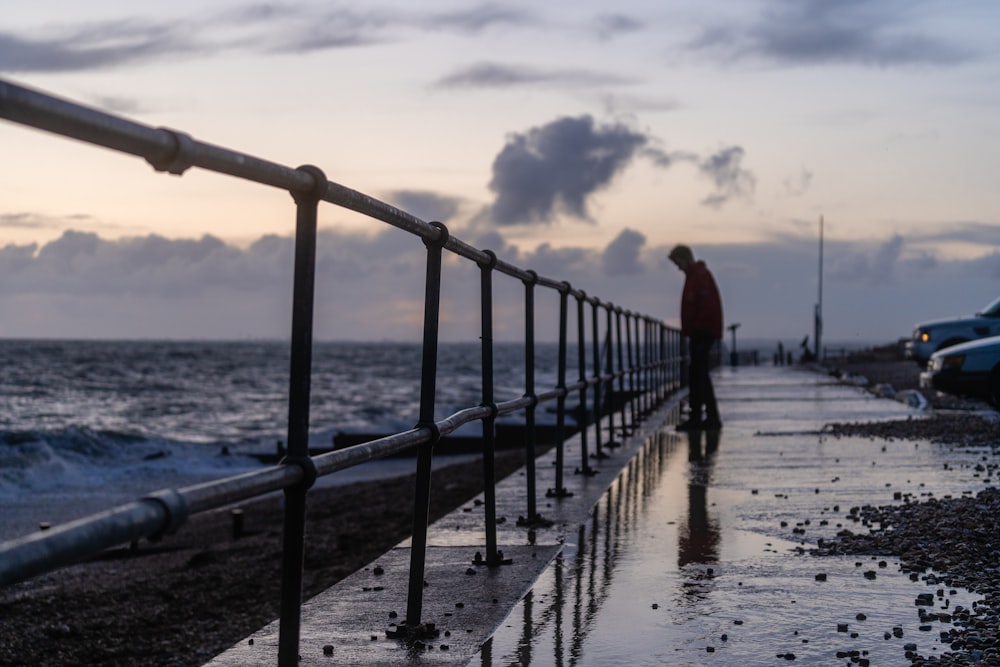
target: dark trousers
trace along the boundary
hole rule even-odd
[[[709,336],[694,335],[689,338],[690,359],[689,378],[689,400],[691,411],[690,419],[695,422],[707,421],[712,422],[719,422],[719,415],[714,390],[710,376],[710,355],[711,349],[716,339]]]

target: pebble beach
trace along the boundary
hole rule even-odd
[[[923,656],[909,650],[906,655],[913,665],[1000,665],[1000,489],[989,487],[972,496],[915,500],[906,497],[904,505],[855,507],[858,524],[869,529],[865,531],[842,530],[834,541],[821,542],[814,555],[895,555],[911,579],[925,581],[932,592],[913,602],[922,620],[933,621],[942,614],[951,618],[955,625],[941,638],[953,650],[937,656]],[[975,471],[990,484],[1000,475],[1000,419],[980,402],[917,388],[917,366],[905,361],[882,362],[862,360],[828,368],[833,377],[863,378],[863,385],[872,388],[890,386],[897,391],[921,391],[928,403],[929,418],[873,423],[832,424],[829,430],[833,436],[861,435],[877,440],[927,440],[943,446],[973,450],[981,455]],[[957,607],[949,611],[926,611],[952,587],[962,587],[983,597],[970,608]]]

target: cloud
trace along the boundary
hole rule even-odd
[[[495,201],[480,214],[480,218],[501,225],[538,223],[549,224],[558,213],[565,213],[589,221],[587,202],[591,195],[607,187],[618,174],[628,166],[648,140],[646,136],[621,124],[598,125],[590,115],[573,118],[564,117],[521,134],[512,134],[494,161],[490,188],[496,195]]]
[[[549,70],[523,66],[509,65],[487,62],[482,62],[458,70],[439,79],[432,87],[443,89],[472,88],[505,88],[525,86],[554,86],[568,88],[632,84],[634,80],[615,75],[606,74],[588,70]]]
[[[973,275],[980,278],[984,276],[995,281],[1000,279],[1000,251],[995,251],[988,255],[971,261],[971,267]]]
[[[383,198],[397,207],[425,221],[435,221],[446,222],[457,214],[462,203],[460,199],[428,191],[402,190],[386,192]]]
[[[0,72],[61,72],[89,70],[140,64],[155,60],[242,50],[260,53],[301,53],[366,45],[386,40],[384,30],[391,25],[405,25],[404,21],[374,12],[359,12],[343,9],[315,12],[302,7],[259,4],[217,13],[208,18],[200,17],[194,21],[170,21],[152,22],[138,18],[102,21],[46,34],[18,34],[0,31]],[[115,100],[110,100],[109,107],[116,108]]]
[[[602,14],[595,18],[595,26],[598,37],[603,40],[611,39],[619,35],[639,31],[644,28],[644,24],[638,20],[623,14]]]
[[[878,285],[887,284],[894,280],[904,246],[904,240],[901,235],[895,234],[874,248],[863,248],[824,254],[829,256],[830,264],[830,276],[835,280],[846,283],[860,283],[870,285]]]
[[[973,221],[958,221],[939,224],[935,231],[928,231],[909,234],[910,239],[915,242],[932,243],[961,242],[987,246],[1000,247],[1000,225]]]
[[[55,226],[53,221],[37,214],[23,212],[15,213],[0,214],[0,228],[35,229],[51,227]]]
[[[463,32],[475,34],[492,27],[500,25],[516,26],[534,25],[537,21],[533,14],[520,10],[493,4],[486,4],[466,10],[433,14],[427,18],[425,25],[429,28],[440,28],[453,29]]]
[[[487,4],[452,12],[390,12],[366,7],[362,10],[340,7],[316,9],[300,4],[255,3],[184,21],[153,21],[137,18],[106,20],[68,29],[30,33],[0,32],[0,72],[69,72],[139,64],[169,57],[211,54],[240,50],[266,54],[305,53],[370,45],[394,39],[392,31],[398,29],[437,30],[474,34],[495,26],[538,25],[532,13],[492,4]]]
[[[494,160],[490,188],[496,195],[494,202],[474,216],[473,225],[492,223],[498,225],[533,224],[551,224],[558,215],[567,214],[581,220],[591,221],[587,203],[592,195],[610,186],[616,176],[626,169],[637,157],[647,159],[656,167],[667,169],[679,163],[691,163],[714,184],[713,192],[702,200],[703,205],[718,208],[735,198],[750,199],[756,186],[756,176],[742,165],[745,152],[740,146],[725,147],[706,157],[684,150],[668,151],[656,145],[656,139],[620,123],[600,125],[589,115],[577,117],[565,117],[508,137],[506,144]]]
[[[760,15],[748,24],[718,24],[708,28],[690,45],[693,49],[713,52],[733,61],[755,56],[768,61],[795,65],[808,64],[851,64],[867,66],[952,65],[968,60],[973,54],[965,48],[907,29],[906,22],[910,3],[893,1],[874,3],[863,0],[845,0],[838,2],[823,0],[770,0]]]
[[[628,95],[609,93],[601,96],[600,101],[608,115],[615,116],[620,116],[624,114],[635,114],[641,112],[664,112],[677,110],[683,106],[676,99],[669,97],[659,97]]]
[[[786,193],[790,196],[796,197],[805,194],[809,189],[811,185],[813,177],[813,173],[805,168],[801,168],[799,173],[787,178],[783,183]]]
[[[24,270],[29,267],[34,258],[38,248],[38,244],[32,243],[21,246],[10,244],[0,248],[0,272],[4,272],[8,274],[16,274]]]
[[[268,235],[243,248],[210,236],[193,239],[169,239],[153,235],[111,240],[88,233],[72,231],[41,247],[30,245],[0,247],[0,334],[7,337],[286,338],[289,333],[294,242],[291,237]],[[906,259],[906,244],[899,235],[874,243],[827,240],[826,255],[831,267],[855,267],[862,274],[828,269],[824,285],[825,340],[890,341],[909,332],[916,321],[974,312],[995,297],[1000,268],[1000,251],[967,260]],[[420,238],[389,227],[372,236],[324,228],[318,236],[316,282],[316,338],[350,340],[420,340],[426,250]],[[695,251],[711,267],[722,292],[727,322],[741,322],[740,336],[797,341],[812,330],[812,310],[816,300],[817,266],[815,238],[804,236],[751,244],[701,245]],[[627,309],[676,322],[683,277],[672,265],[656,262],[667,253],[667,247],[649,247],[639,233],[624,229],[604,249],[543,244],[528,252],[507,245],[497,229],[460,237],[476,246],[494,250],[500,258]],[[474,341],[479,335],[479,267],[448,253],[443,278],[446,339]],[[546,288],[537,290],[539,340],[554,340],[557,322],[554,292]],[[518,280],[496,279],[498,292],[510,298],[496,308],[520,314],[523,289]],[[519,316],[495,318],[497,340],[519,340],[524,330]],[[571,331],[575,332],[575,307],[571,307]]]
[[[704,199],[702,203],[707,206],[718,208],[734,198],[749,198],[753,193],[756,183],[756,178],[752,173],[742,167],[742,160],[745,154],[744,150],[738,146],[733,146],[722,149],[716,153],[702,160],[699,165],[699,171],[712,180],[716,188],[715,192]]]
[[[639,262],[640,252],[646,242],[646,236],[639,232],[626,228],[608,244],[602,253],[601,258],[605,275],[611,276],[639,274],[643,272],[643,268]]]
[[[368,45],[384,41],[382,30],[391,20],[376,13],[363,13],[342,9],[335,9],[316,16],[310,15],[295,18],[294,24],[289,26],[279,25],[277,30],[269,21],[267,32],[262,44],[269,44],[263,50],[278,53],[302,53]]]
[[[26,37],[0,32],[0,72],[61,72],[103,68],[143,62],[172,53],[189,53],[197,49],[178,23],[153,24],[132,20],[117,20],[93,24],[43,37]]]
[[[665,169],[670,167],[679,162],[687,162],[696,164],[702,160],[696,154],[686,151],[676,151],[670,152],[656,146],[646,146],[641,151],[642,157],[650,160],[654,165]]]

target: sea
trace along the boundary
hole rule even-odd
[[[109,508],[163,488],[175,488],[262,467],[257,454],[274,453],[287,436],[290,351],[288,342],[0,340],[0,529],[0,540],[12,539],[45,523],[55,524]],[[378,342],[316,342],[312,349],[310,447],[330,447],[337,432],[386,434],[408,430],[419,421],[421,350],[420,343]],[[439,345],[435,420],[481,402],[481,344],[477,342]],[[525,394],[525,349],[521,343],[498,343],[494,345],[495,399],[499,403]],[[544,342],[535,348],[535,382],[538,393],[557,386],[558,346]],[[411,460],[383,461],[331,475],[341,482],[413,472]],[[467,424],[455,435],[479,435],[480,424]],[[553,415],[540,407],[539,421]]]

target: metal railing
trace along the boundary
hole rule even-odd
[[[581,457],[578,474],[591,474],[588,423],[593,420],[594,458],[607,456],[603,449],[617,446],[614,434],[629,435],[646,415],[683,384],[684,347],[679,331],[653,318],[598,299],[564,282],[506,263],[489,250],[476,249],[450,234],[443,223],[427,222],[383,202],[328,180],[315,165],[292,168],[195,140],[182,132],[143,125],[0,80],[0,118],[144,158],[157,170],[179,175],[193,166],[289,191],[295,200],[296,222],[287,451],[280,465],[182,488],[160,490],[134,502],[0,545],[0,585],[11,584],[84,559],[110,547],[175,531],[192,515],[281,489],[285,495],[278,665],[297,665],[302,594],[305,509],[308,489],[318,477],[416,447],[416,486],[406,620],[396,626],[401,637],[421,637],[434,630],[421,622],[432,459],[435,443],[468,422],[482,421],[486,566],[506,562],[497,547],[494,478],[494,429],[496,417],[525,411],[526,511],[523,524],[529,526],[544,520],[537,511],[534,467],[536,406],[556,400],[556,481],[546,495],[555,499],[571,495],[563,485],[567,398],[576,392],[584,414],[580,419]],[[413,429],[314,457],[308,451],[310,381],[318,203],[329,202],[392,225],[422,239],[427,252],[419,420]],[[434,419],[442,258],[444,249],[479,265],[481,277],[482,402],[440,419]],[[493,393],[493,276],[499,272],[524,284],[525,394],[519,398],[496,404]],[[536,394],[534,373],[535,323],[534,293],[540,287],[556,291],[559,298],[559,350],[557,386]],[[578,380],[568,383],[569,298],[576,299]],[[599,340],[599,320],[603,311],[605,340]],[[588,339],[585,323],[589,305],[591,334]],[[587,347],[593,356],[588,374]]]

